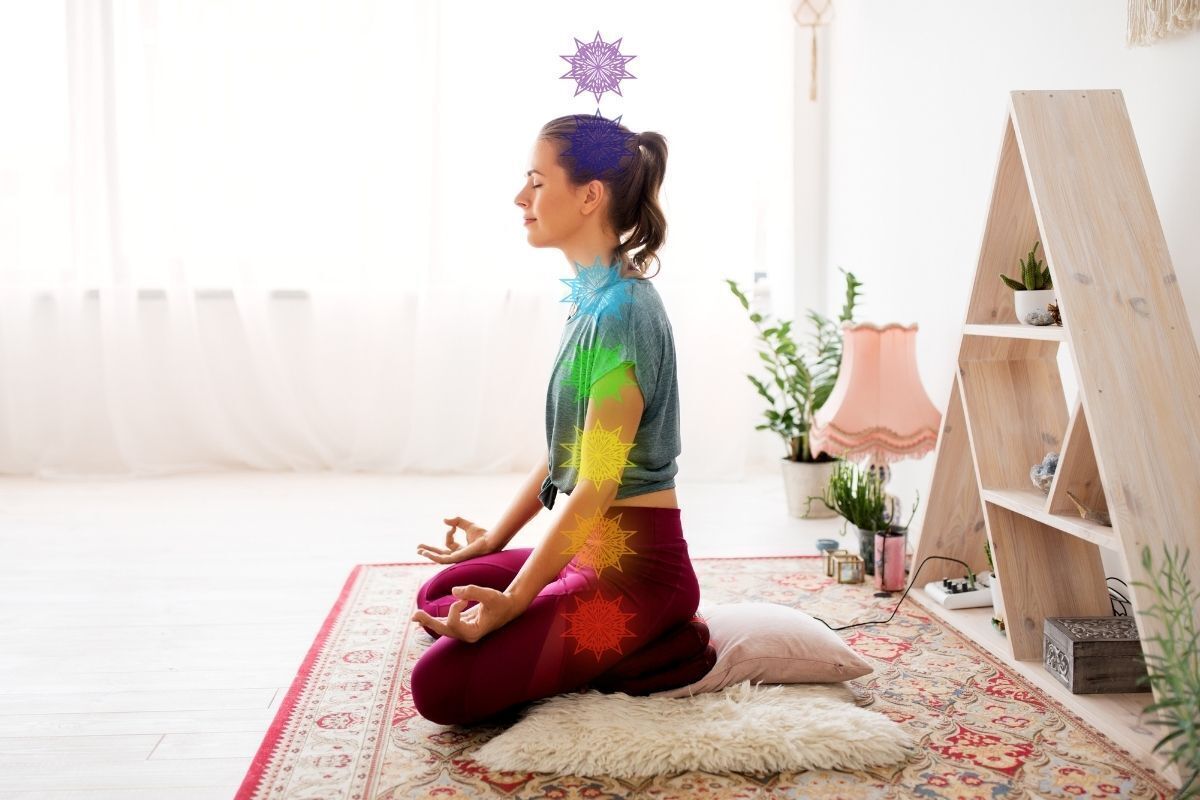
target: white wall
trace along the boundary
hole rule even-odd
[[[1149,47],[1125,47],[1126,0],[1008,0],[1004,2],[841,0],[830,33],[826,297],[830,310],[839,303],[838,265],[853,270],[866,283],[862,319],[919,323],[918,356],[922,377],[935,405],[944,410],[952,378],[955,351],[976,263],[1010,91],[1022,89],[1118,89],[1122,90],[1194,331],[1200,331],[1200,56],[1200,31],[1176,34]],[[892,486],[903,498],[927,491],[933,458],[897,465]],[[1128,577],[1121,561],[1105,553],[1106,573]],[[1073,374],[1065,372],[1068,397],[1074,396]]]

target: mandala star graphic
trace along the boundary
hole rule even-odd
[[[620,529],[621,513],[612,518],[597,510],[591,517],[586,518],[579,515],[575,515],[579,527],[565,532],[571,541],[569,547],[562,553],[575,555],[581,565],[594,569],[598,574],[606,567],[615,567],[621,572],[620,556],[635,553],[627,545],[627,541],[636,531]]]
[[[595,316],[598,320],[608,313],[620,316],[622,305],[632,302],[632,283],[636,278],[621,278],[618,273],[616,262],[606,267],[602,263],[598,255],[593,264],[586,267],[576,261],[577,273],[575,278],[559,278],[570,287],[570,294],[560,301],[576,303],[579,314]]]
[[[575,115],[576,126],[568,136],[568,144],[561,154],[561,158],[574,160],[576,172],[588,180],[605,176],[607,172],[620,170],[623,157],[634,155],[636,148],[633,142],[636,135],[620,127],[620,115],[614,120],[605,119],[597,109],[594,116],[579,114]],[[629,158],[626,163],[631,164],[633,158]]]
[[[624,68],[628,62],[638,56],[624,56],[618,51],[623,38],[611,42],[604,42],[597,30],[594,40],[588,44],[575,37],[576,53],[569,55],[559,55],[571,65],[571,69],[559,79],[574,79],[577,83],[575,96],[587,91],[594,92],[598,104],[604,91],[614,91],[617,95],[622,96],[619,83],[622,78],[637,79]]]
[[[590,397],[598,400],[608,396],[619,396],[621,388],[629,382],[625,370],[616,370],[623,363],[633,363],[621,358],[622,348],[618,345],[611,347],[597,345],[590,347],[583,347],[576,344],[573,358],[567,360],[569,373],[563,382],[564,386],[573,387],[577,401]]]
[[[637,386],[637,381],[629,378],[629,371],[623,368],[617,368],[605,372],[598,369],[592,374],[602,376],[593,382],[589,396],[594,400],[600,401],[610,397],[616,397],[619,403],[622,390],[625,386]],[[633,361],[625,361],[621,364],[627,364],[631,367],[635,366]]]
[[[598,662],[604,652],[611,649],[622,654],[621,639],[634,636],[625,623],[636,615],[629,613],[620,610],[621,596],[608,601],[598,591],[594,598],[587,600],[579,600],[575,611],[564,613],[570,625],[562,635],[576,639],[576,654],[584,650],[593,651]]]
[[[620,484],[621,475],[625,467],[636,465],[626,460],[629,452],[635,444],[626,444],[620,440],[621,426],[606,430],[598,421],[590,431],[583,431],[576,427],[576,442],[561,444],[572,454],[563,467],[578,467],[580,481],[590,480],[598,486],[605,480],[611,479]]]

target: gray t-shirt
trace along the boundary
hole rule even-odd
[[[572,450],[585,423],[590,393],[602,396],[615,388],[611,379],[601,380],[612,368],[630,362],[645,405],[628,460],[632,465],[623,468],[615,500],[675,487],[676,457],[681,453],[678,392],[673,331],[657,289],[646,278],[617,278],[616,266],[610,266],[612,279],[600,304],[586,303],[567,318],[547,390],[546,421],[550,468],[538,495],[544,507],[552,509],[558,490],[570,495],[579,478],[578,466],[564,466],[573,459]]]

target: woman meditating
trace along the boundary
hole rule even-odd
[[[421,587],[413,617],[436,640],[421,656],[411,675],[411,694],[419,714],[438,724],[471,724],[523,703],[585,688],[643,694],[690,684],[706,674],[716,660],[705,625],[695,617],[700,591],[683,535],[674,481],[680,447],[678,393],[673,332],[659,295],[644,272],[665,240],[666,223],[657,198],[665,172],[667,141],[655,132],[634,133],[598,116],[570,115],[547,122],[535,142],[526,182],[514,201],[522,210],[529,244],[560,249],[572,266],[571,302],[546,394],[547,456],[533,468],[500,522],[490,530],[458,517],[449,518],[445,547],[420,544],[418,553],[446,567]],[[503,549],[513,536],[544,507],[552,508],[559,490],[569,497],[561,514],[535,548]],[[466,545],[454,541],[458,528],[464,530]]]

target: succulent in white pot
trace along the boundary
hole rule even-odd
[[[1047,325],[1054,324],[1054,318],[1048,307],[1057,303],[1048,266],[1034,255],[1041,241],[1037,241],[1024,260],[1019,260],[1021,271],[1021,281],[1016,280],[1004,274],[999,275],[1003,282],[1013,290],[1015,312],[1019,322],[1028,325]]]

